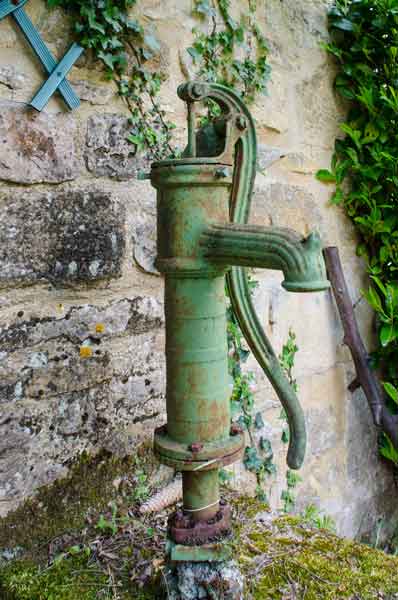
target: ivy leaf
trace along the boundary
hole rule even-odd
[[[115,67],[115,64],[118,60],[116,56],[110,53],[106,53],[102,51],[98,53],[98,57],[102,60],[109,69],[113,71]]]
[[[366,144],[372,142],[374,142],[379,136],[379,132],[372,122],[370,122],[366,125],[365,129],[364,136],[362,140],[362,144]]]
[[[201,0],[196,3],[195,10],[198,13],[208,17],[215,17],[216,13],[213,7],[210,5],[209,0]]]
[[[256,429],[261,429],[265,426],[262,415],[260,412],[257,412],[255,416],[254,422]]]
[[[68,548],[68,553],[71,555],[76,555],[81,553],[83,549],[80,545],[75,545]]]
[[[201,59],[202,55],[196,48],[192,46],[192,47],[187,48],[187,51],[193,59],[195,63],[196,62]]]
[[[268,459],[272,460],[273,456],[273,452],[272,447],[270,440],[262,436],[260,439],[260,448]]]
[[[245,363],[250,355],[250,351],[243,349],[245,348],[240,347],[238,350],[238,354],[239,358],[242,363]]]
[[[383,433],[382,438],[381,444],[379,450],[380,450],[380,454],[397,465],[398,465],[398,450],[395,448],[390,439],[387,435]]]
[[[337,189],[333,194],[330,199],[330,204],[333,205],[339,205],[344,199],[344,195],[341,189]]]
[[[360,130],[352,128],[349,124],[345,123],[340,124],[340,129],[348,135],[353,141],[359,150],[361,150],[361,145],[360,140],[362,135]],[[350,149],[346,149],[346,151],[348,150]]]
[[[264,469],[269,475],[273,475],[277,473],[277,468],[275,464],[273,463],[271,459],[268,459],[264,464]]]
[[[142,32],[142,28],[140,24],[139,24],[137,20],[128,20],[127,23],[127,27],[137,34],[141,34]]]
[[[256,489],[256,498],[261,502],[268,504],[268,498],[265,491],[263,490],[261,486],[257,486]]]
[[[282,442],[286,444],[289,442],[290,434],[289,436],[289,431],[288,429],[284,429],[282,432],[281,439]]]
[[[237,22],[231,17],[228,17],[227,22],[230,28],[234,31],[236,31],[237,30],[239,26]]]
[[[382,310],[382,303],[380,298],[376,291],[373,287],[370,287],[368,291],[365,295],[366,298],[368,302],[376,312],[381,312]]]
[[[96,19],[96,17],[95,10],[91,8],[90,9],[86,8],[88,9],[82,9],[82,13],[85,14],[88,18],[89,25],[92,30],[97,31],[105,35],[106,31],[105,32],[105,27],[99,22]]]
[[[254,472],[259,472],[263,465],[262,461],[259,457],[256,448],[252,447],[246,447],[243,461],[245,466],[249,471]]]

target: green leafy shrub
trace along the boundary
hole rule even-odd
[[[349,103],[348,117],[340,127],[345,136],[336,140],[331,170],[318,171],[318,179],[326,183],[335,183],[336,189],[330,201],[342,206],[355,225],[360,237],[357,253],[365,259],[371,283],[365,297],[376,313],[378,347],[371,357],[375,366],[381,370],[391,410],[396,412],[398,393],[398,167],[398,0],[337,0],[329,13],[329,24],[332,40],[325,48],[336,58],[339,69],[335,82],[336,91]],[[391,454],[387,439],[384,435],[382,442],[383,455]]]

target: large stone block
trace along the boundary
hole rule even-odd
[[[152,296],[137,296],[112,302],[104,306],[87,305],[71,307],[58,317],[24,319],[21,315],[19,322],[9,323],[4,315],[0,336],[0,515],[17,504],[24,495],[29,495],[40,485],[46,484],[65,472],[65,464],[84,449],[93,450],[111,445],[113,449],[123,446],[123,452],[132,452],[137,435],[131,428],[140,426],[153,429],[155,420],[162,414],[165,382],[163,348],[163,313],[161,304]]]
[[[134,245],[133,250],[133,254],[134,260],[137,265],[142,271],[155,275],[160,275],[155,265],[155,262],[157,254],[156,241],[156,216],[154,219],[150,220],[139,221],[136,225],[135,235],[133,237],[133,241]]]
[[[75,179],[79,173],[79,166],[76,156],[74,137],[76,128],[74,119],[70,115],[41,113],[29,109],[13,102],[0,101],[0,179],[11,182],[27,184],[38,183],[58,183]]]
[[[316,229],[321,235],[324,242],[328,231],[325,214],[317,199],[308,187],[301,185],[295,185],[282,181],[264,177],[258,175],[253,194],[251,220],[252,224],[271,225],[279,227],[289,227],[306,236],[310,230]]]
[[[60,318],[52,317],[25,320],[21,317],[20,322],[6,323],[0,328],[0,403],[17,402],[27,398],[46,399],[68,393],[87,389],[118,377],[127,384],[130,376],[140,376],[146,379],[148,371],[155,371],[161,359],[152,344],[152,331],[159,329],[163,323],[162,305],[154,298],[149,296],[138,296],[132,299],[124,299],[100,308],[92,305],[73,307]],[[134,349],[138,335],[141,345]],[[161,385],[157,378],[157,389]]]
[[[28,193],[21,195],[6,196],[0,204],[7,217],[0,224],[0,281],[9,284],[17,280],[27,282],[46,278],[54,282],[94,280],[119,276],[125,247],[125,233],[124,228],[125,214],[124,207],[109,194],[98,191],[77,190],[69,192]]]
[[[27,76],[23,73],[16,69],[15,65],[5,65],[0,67],[0,84],[4,85],[11,90],[15,90],[23,88],[27,80]]]
[[[128,141],[127,138],[131,128],[127,118],[122,115],[112,114],[97,114],[89,118],[87,125],[87,132],[85,158],[88,170],[97,176],[105,176],[112,177],[118,180],[127,180],[135,177],[139,169],[143,168],[145,162],[137,156],[136,146]]]

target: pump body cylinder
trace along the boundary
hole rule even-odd
[[[221,465],[236,459],[242,448],[242,440],[237,438],[231,441],[230,428],[230,395],[226,327],[225,267],[212,264],[203,256],[199,240],[206,227],[212,223],[228,221],[231,178],[218,175],[223,165],[211,164],[182,164],[154,163],[151,175],[152,184],[158,189],[158,251],[157,266],[165,275],[166,359],[167,383],[166,387],[167,427],[155,439],[155,448],[161,460],[183,471],[183,492],[184,508],[195,520],[212,518],[219,510],[218,469]]]

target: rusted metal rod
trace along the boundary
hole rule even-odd
[[[362,388],[366,397],[376,426],[386,433],[396,448],[398,448],[398,419],[396,415],[392,415],[386,406],[384,394],[380,384],[374,372],[370,366],[370,358],[360,334],[352,303],[349,294],[343,271],[338,249],[337,247],[328,247],[323,250],[329,281],[330,280],[343,327],[344,333],[344,343],[349,347],[357,373],[356,381]]]

